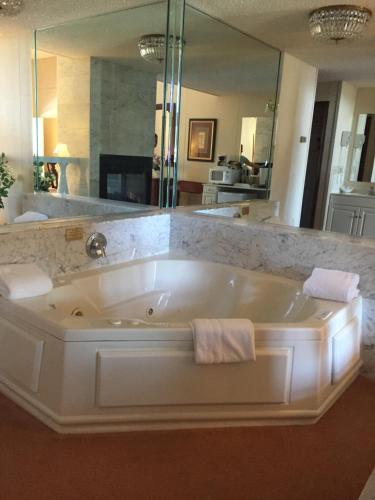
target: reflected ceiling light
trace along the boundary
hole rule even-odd
[[[146,61],[151,62],[155,62],[162,63],[165,57],[165,36],[160,34],[149,34],[151,35],[146,35],[141,38],[138,43],[140,54]]]
[[[270,99],[266,104],[265,111],[267,113],[274,113],[276,110],[276,104],[274,100]]]
[[[141,37],[138,43],[138,47],[141,55],[146,61],[153,63],[157,63],[161,64],[165,58],[165,35],[161,34],[149,34]],[[173,44],[173,38],[174,37],[170,36],[170,48],[180,48],[182,44],[181,45],[181,40],[178,36]]]
[[[19,14],[23,8],[24,4],[23,0],[0,0],[0,16],[15,16]]]
[[[310,32],[313,38],[318,40],[338,42],[342,40],[351,40],[359,38],[366,28],[368,23],[372,16],[372,12],[366,8],[353,5],[333,5],[320,8],[315,10],[310,14],[309,21]]]

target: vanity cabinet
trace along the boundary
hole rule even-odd
[[[369,237],[375,237],[375,205],[374,208],[367,208],[369,207],[362,208],[359,221],[358,236]]]
[[[326,230],[336,232],[347,234],[353,236],[375,238],[375,197],[371,196],[352,194],[331,194],[326,225]]]

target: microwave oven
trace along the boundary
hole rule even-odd
[[[236,168],[232,168],[225,166],[217,166],[209,170],[209,183],[216,184],[223,184],[232,185],[241,181],[241,170]]]

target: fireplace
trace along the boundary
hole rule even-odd
[[[151,200],[151,194],[152,172],[153,161],[152,157],[131,156],[104,154],[100,154],[100,182],[99,189],[101,198],[149,205]]]

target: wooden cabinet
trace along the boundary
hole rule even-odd
[[[353,236],[362,237],[375,238],[375,197],[362,195],[348,194],[331,194],[327,219],[326,226],[326,230],[336,232],[347,234]]]

